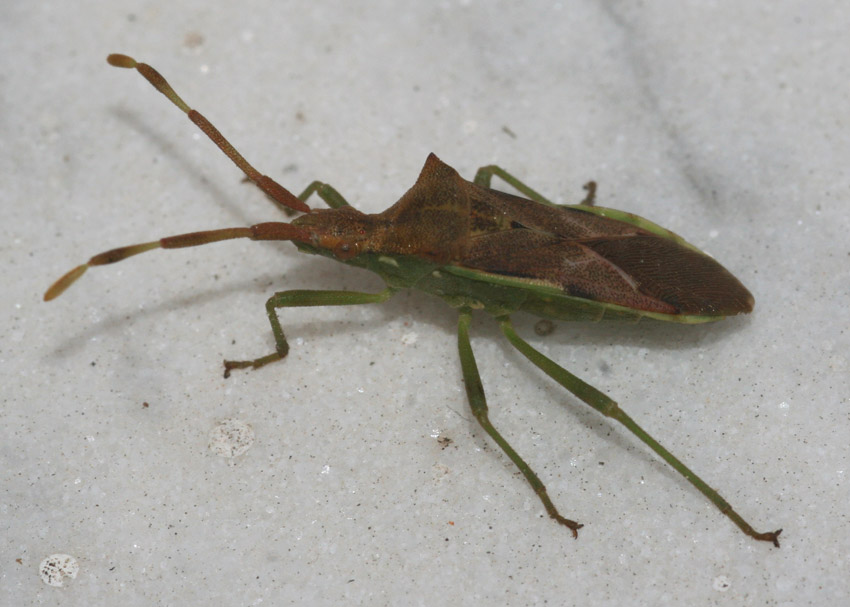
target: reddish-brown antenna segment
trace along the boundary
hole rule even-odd
[[[189,119],[205,133],[247,176],[254,183],[265,193],[282,207],[304,213],[308,213],[312,210],[297,197],[271,178],[259,172],[242,156],[214,125],[209,122],[202,114],[191,108],[184,102],[160,73],[152,67],[144,63],[140,63],[131,57],[121,54],[110,54],[107,58],[108,63],[113,66],[123,68],[135,69],[152,84],[154,88],[168,98],[171,102],[188,115]]]
[[[81,277],[89,267],[115,263],[136,255],[158,248],[168,249],[193,247],[231,239],[246,238],[253,240],[270,240],[310,242],[311,236],[309,231],[284,222],[267,222],[248,227],[241,227],[195,232],[166,237],[156,241],[115,248],[93,256],[87,263],[77,266],[59,279],[45,292],[44,300],[49,301],[56,298]]]

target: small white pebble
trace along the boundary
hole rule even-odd
[[[719,592],[725,592],[729,590],[731,586],[731,580],[726,576],[723,575],[716,577],[713,583],[713,589]]]
[[[215,454],[222,457],[233,458],[245,453],[251,446],[255,439],[253,428],[249,424],[237,419],[229,418],[223,420],[213,427],[209,434],[209,449]]]
[[[72,579],[76,578],[79,570],[79,566],[75,558],[66,554],[57,553],[47,557],[40,563],[39,572],[43,582],[49,586],[62,587],[64,582],[64,578],[68,577]]]

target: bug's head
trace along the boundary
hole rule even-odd
[[[310,244],[318,248],[332,252],[335,257],[341,260],[349,259],[366,250],[371,241],[374,230],[374,217],[365,214],[349,206],[332,209],[314,209],[308,214],[299,217],[293,221],[292,225],[306,230],[310,235]]]

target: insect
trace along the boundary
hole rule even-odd
[[[275,352],[252,360],[223,362],[225,378],[235,369],[259,368],[284,358],[290,349],[276,312],[279,308],[383,303],[401,289],[414,288],[439,297],[458,312],[458,348],[464,383],[473,416],[524,476],[552,519],[569,528],[575,538],[582,525],[561,515],[534,471],[490,422],[485,395],[469,338],[472,311],[481,310],[493,317],[509,342],[524,356],[562,386],[602,414],[621,423],[692,484],[748,536],[778,546],[781,531],[757,532],[713,489],[631,419],[616,402],[533,348],[514,331],[510,315],[520,311],[555,320],[638,320],[642,318],[689,324],[708,322],[753,310],[754,298],[734,276],[713,259],[668,230],[633,214],[594,206],[595,183],[587,184],[588,196],[577,205],[556,205],[498,166],[482,167],[470,183],[431,153],[415,184],[399,201],[380,214],[365,214],[352,207],[331,185],[314,180],[298,197],[248,163],[208,120],[187,105],[156,70],[125,55],[111,54],[107,60],[113,67],[134,68],[190,118],[256,185],[287,213],[303,213],[290,222],[275,222],[183,234],[102,252],[62,276],[44,293],[45,302],[58,297],[91,266],[110,264],[153,249],[191,247],[231,239],[292,241],[299,250],[373,271],[383,279],[387,288],[377,293],[344,291],[292,290],[274,293],[265,307],[275,342]],[[496,175],[528,198],[489,188]],[[329,208],[310,208],[305,202],[315,193]]]

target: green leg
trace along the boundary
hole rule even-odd
[[[466,308],[460,310],[458,329],[458,346],[464,381],[468,398],[473,414],[481,426],[500,447],[511,460],[517,466],[542,502],[549,516],[572,530],[573,536],[577,538],[577,531],[582,525],[561,516],[548,496],[545,486],[531,468],[500,434],[490,422],[488,414],[488,409],[480,376],[471,346],[468,331],[471,320],[470,310]]]
[[[339,208],[345,206],[350,206],[343,196],[330,185],[316,180],[309,184],[301,194],[297,197],[301,202],[305,202],[314,192],[331,208]],[[288,218],[292,216],[297,212],[289,207],[285,206],[271,196],[272,202],[285,213]]]
[[[582,187],[587,191],[585,198],[578,204],[584,206],[594,206],[595,202],[597,186],[596,182],[592,180],[588,182]]]
[[[481,187],[490,188],[492,177],[496,175],[520,192],[532,200],[549,206],[558,207],[563,206],[555,203],[549,200],[503,169],[495,165],[491,165],[479,168],[474,179],[474,183]],[[588,192],[584,199],[578,204],[592,207],[595,202],[596,184],[593,180],[584,185],[584,189]]]
[[[315,192],[330,208],[334,209],[346,206],[350,206],[341,194],[328,184],[318,181],[313,181],[297,198],[306,203],[307,199]]]
[[[762,533],[757,532],[739,515],[732,509],[731,505],[712,488],[655,440],[627,415],[612,399],[572,374],[532,347],[516,334],[508,317],[499,318],[501,329],[511,344],[533,363],[553,379],[586,403],[604,415],[612,418],[621,423],[647,445],[702,493],[741,529],[746,534],[758,540],[768,541],[779,547],[778,537],[782,530]]]
[[[390,298],[395,293],[393,289],[388,288],[376,294],[369,293],[345,291],[305,290],[293,290],[276,293],[266,301],[266,310],[275,340],[276,352],[253,360],[243,361],[224,361],[225,372],[223,377],[228,378],[231,370],[251,367],[256,369],[265,365],[283,359],[288,353],[289,347],[276,312],[278,308],[314,306],[341,306],[380,303]]]

